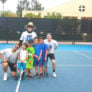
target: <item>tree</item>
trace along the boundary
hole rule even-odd
[[[17,7],[17,13],[21,18],[22,14],[22,11],[25,10],[35,10],[36,11],[45,9],[44,8],[44,6],[43,8],[39,1],[35,0],[31,0],[31,4],[29,1],[30,0],[19,0]]]
[[[23,17],[28,18],[41,18],[41,14],[40,13],[37,15],[36,15],[32,13],[28,13]]]
[[[14,13],[10,11],[5,11],[1,13],[1,17],[18,17],[17,14]]]
[[[17,6],[17,13],[20,18],[22,15],[22,11],[25,10],[31,10],[30,6],[30,2],[27,0],[19,0]]]
[[[31,0],[31,10],[37,11],[44,10],[44,6],[43,8],[42,5],[38,0]]]
[[[57,19],[61,19],[62,17],[63,16],[59,13],[58,13],[52,12],[54,13],[47,13],[47,15],[43,17],[46,18]]]
[[[3,13],[4,11],[4,5],[7,0],[0,0],[2,2],[3,6]]]

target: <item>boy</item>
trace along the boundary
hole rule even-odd
[[[22,78],[23,80],[24,76],[26,67],[26,61],[28,57],[27,54],[28,56],[27,50],[26,52],[27,44],[26,43],[22,43],[22,48],[19,53],[18,60],[19,58],[18,65],[18,72],[20,76],[20,69],[22,68],[23,69],[23,73]]]
[[[34,39],[34,45],[33,46],[35,50],[34,60],[34,64],[36,73],[35,78],[38,78],[39,77],[38,68],[39,68],[40,73],[40,77],[41,79],[43,74],[42,69],[42,50],[41,45],[37,42],[39,41],[37,37]]]
[[[58,46],[58,44],[56,40],[52,39],[52,35],[50,34],[51,33],[47,34],[47,39],[44,40],[44,42],[48,47],[48,51],[47,60],[49,57],[52,63],[53,75],[54,78],[56,78],[56,71],[55,73],[56,69],[56,61],[54,52]]]
[[[28,57],[26,61],[26,65],[27,77],[28,77],[32,78],[32,72],[34,60],[34,55],[35,51],[33,47],[32,48],[33,42],[31,40],[28,45],[28,48],[26,49],[28,53]]]
[[[48,74],[47,61],[47,59],[48,49],[46,44],[44,44],[44,41],[42,37],[40,37],[39,40],[39,42],[42,48],[42,62],[43,68],[42,66],[44,74],[46,74],[46,77],[49,77]]]

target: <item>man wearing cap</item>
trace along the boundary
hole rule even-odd
[[[20,44],[21,46],[22,42],[26,42],[27,44],[31,39],[33,41],[36,36],[37,38],[37,36],[36,32],[32,31],[36,29],[36,28],[33,23],[34,22],[29,22],[26,26],[25,24],[25,29],[28,31],[23,32],[20,38]]]

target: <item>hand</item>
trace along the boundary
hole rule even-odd
[[[4,58],[2,59],[5,64],[6,62],[8,61]]]
[[[56,50],[57,47],[53,48]]]
[[[36,55],[33,56],[36,58],[38,58],[38,56]]]
[[[47,59],[45,56],[44,60],[46,61]]]
[[[25,62],[23,61],[25,60],[20,60],[21,63]]]
[[[2,55],[0,53],[0,58],[2,58]]]
[[[29,65],[31,62],[30,60]]]
[[[15,69],[17,66],[17,64],[15,64],[14,67]]]
[[[41,57],[38,57],[38,61],[39,61]]]

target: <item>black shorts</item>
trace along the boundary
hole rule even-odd
[[[13,66],[16,64],[10,63],[8,61],[8,65],[10,68],[11,72],[16,72],[17,70],[17,68]]]
[[[47,57],[47,61],[49,57],[51,60],[55,60],[55,55],[53,54],[48,54]]]

